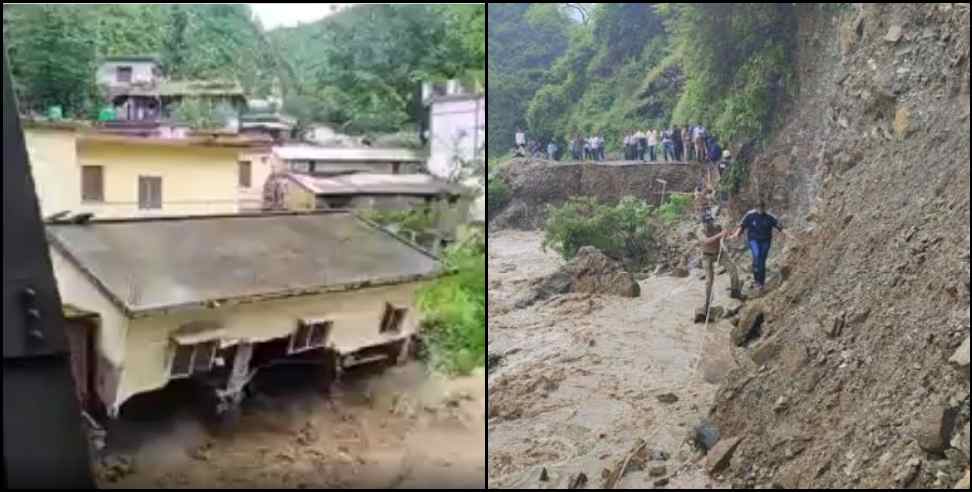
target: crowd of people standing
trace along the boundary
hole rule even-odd
[[[727,159],[718,141],[703,125],[697,124],[692,126],[631,131],[623,136],[621,157],[626,161],[659,162],[689,162],[718,163]],[[605,140],[601,134],[596,133],[588,137],[575,135],[566,141],[566,149],[554,140],[550,140],[545,147],[538,142],[527,139],[524,132],[517,129],[515,155],[522,157],[546,158],[550,160],[559,160],[567,158],[577,161],[606,161]]]

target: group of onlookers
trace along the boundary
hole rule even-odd
[[[702,125],[698,124],[685,127],[678,127],[666,129],[654,129],[631,131],[622,138],[623,160],[630,161],[657,162],[659,161],[678,162],[693,161],[707,163],[717,163],[725,159],[722,148],[717,139]],[[569,139],[565,149],[552,139],[544,148],[539,142],[528,140],[525,133],[518,129],[516,133],[514,154],[521,157],[545,157],[550,160],[559,160],[564,156],[576,161],[606,161],[605,140],[598,132],[587,138],[576,135]]]

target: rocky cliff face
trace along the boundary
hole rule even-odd
[[[766,312],[761,338],[738,355],[774,354],[733,373],[720,392],[711,414],[724,437],[741,439],[722,476],[737,486],[830,487],[951,487],[967,474],[969,405],[968,359],[969,317],[969,142],[969,5],[949,4],[857,4],[836,18],[816,6],[800,7],[799,94],[770,150],[758,158],[753,172],[760,192],[771,197],[789,223],[800,230],[782,258],[791,273],[784,284],[764,300]],[[965,342],[965,375],[948,361],[959,356]],[[780,350],[759,351],[770,344]]]

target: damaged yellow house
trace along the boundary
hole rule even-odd
[[[347,212],[327,211],[321,212],[93,220],[87,224],[47,223],[52,263],[63,302],[86,314],[68,325],[80,394],[92,395],[90,404],[115,418],[126,401],[138,394],[163,388],[172,380],[190,378],[209,389],[220,414],[233,416],[243,397],[243,388],[259,369],[286,360],[322,366],[322,384],[328,384],[346,367],[383,360],[395,361],[405,356],[417,327],[416,292],[425,282],[441,275],[441,265],[433,256]]]

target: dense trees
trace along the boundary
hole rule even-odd
[[[352,132],[399,130],[414,122],[420,109],[418,86],[425,79],[470,76],[483,80],[485,66],[485,7],[481,5],[424,6],[420,5],[358,5],[314,23],[265,33],[245,4],[157,5],[4,5],[4,34],[22,107],[41,111],[58,104],[72,117],[92,117],[101,102],[94,86],[94,69],[101,56],[159,54],[171,78],[214,78],[238,80],[251,97],[265,97],[276,91],[304,122],[330,123]]]
[[[533,138],[561,140],[575,134],[602,134],[610,151],[618,147],[626,131],[686,124],[703,123],[727,142],[741,142],[764,138],[773,126],[774,116],[792,84],[792,55],[796,30],[792,4],[721,3],[709,4],[644,3],[640,4],[597,4],[581,10],[574,4],[490,4],[489,33],[490,151],[497,155],[509,149],[516,126],[526,128]]]
[[[514,131],[518,127],[526,128],[526,112],[530,101],[546,81],[547,72],[554,61],[566,51],[569,41],[569,31],[572,21],[549,3],[531,6],[527,4],[488,4],[488,76],[489,108],[487,118],[489,141],[488,152],[498,154],[512,148]]]

